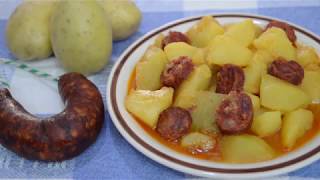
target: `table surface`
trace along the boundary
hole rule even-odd
[[[106,113],[103,129],[96,143],[82,154],[74,159],[58,163],[45,163],[34,161],[29,161],[19,157],[0,146],[0,178],[53,178],[76,179],[197,179],[197,177],[175,171],[157,163],[143,155],[132,147],[119,133],[112,123],[108,113]],[[260,1],[250,0],[218,0],[214,1],[206,0],[164,0],[160,1],[136,0],[137,4],[142,11],[143,15],[143,19],[140,28],[133,36],[126,40],[114,43],[112,55],[109,65],[104,70],[97,74],[89,77],[98,87],[105,100],[106,88],[106,83],[110,69],[121,53],[133,42],[147,32],[170,21],[185,17],[196,15],[223,13],[250,13],[269,16],[287,20],[304,27],[319,35],[320,35],[320,0],[306,0],[302,1],[294,0],[289,1],[264,0]],[[18,69],[4,65],[0,65],[0,76],[10,82],[12,94],[31,112],[41,116],[47,116],[58,112],[63,109],[63,105],[57,92],[56,84],[36,78],[32,75]],[[11,13],[22,0],[0,0],[0,57],[9,58],[13,58],[6,47],[4,35],[6,22]],[[306,167],[291,173],[278,177],[274,179],[320,179],[320,160]],[[59,75],[65,72],[60,67],[54,57],[45,60],[28,63],[33,66],[55,75]]]

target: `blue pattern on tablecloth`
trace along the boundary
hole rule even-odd
[[[0,56],[4,58],[13,58],[8,49],[6,46],[5,37],[4,39],[5,29],[6,21],[0,21],[0,40]],[[0,77],[7,81],[10,81],[12,76],[13,76],[14,68],[12,67],[4,66],[0,66]]]
[[[25,160],[0,147],[0,178],[63,178],[86,179],[171,179],[181,179],[192,178],[192,176],[175,171],[163,166],[148,158],[136,150],[121,136],[112,123],[107,112],[106,114],[105,123],[97,142],[86,151],[78,157],[60,164],[46,163],[41,163]],[[105,98],[106,83],[109,71],[112,65],[123,51],[135,40],[154,28],[176,19],[193,15],[202,15],[200,14],[235,12],[253,13],[271,16],[288,20],[305,27],[320,35],[320,4],[316,7],[307,6],[308,4],[317,5],[320,0],[300,1],[291,1],[290,7],[286,7],[289,1],[281,1],[280,5],[285,7],[275,7],[274,2],[260,1],[257,4],[257,8],[232,10],[214,9],[211,7],[205,7],[200,11],[183,11],[183,1],[157,1],[137,0],[137,3],[143,12],[143,18],[141,26],[138,32],[133,36],[126,40],[114,43],[113,48],[112,59],[109,65],[100,73],[91,77],[92,78]],[[318,162],[294,172],[289,173],[289,177],[303,177],[320,178],[320,160]],[[0,21],[0,57],[12,57],[5,45],[4,31],[6,21]],[[15,70],[6,66],[0,66],[0,76],[5,76],[9,81]],[[298,6],[303,4],[303,8]]]

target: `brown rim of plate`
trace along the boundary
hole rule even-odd
[[[281,168],[295,164],[308,158],[314,155],[320,151],[320,145],[308,152],[294,159],[284,162],[272,165],[265,166],[256,168],[236,169],[214,168],[191,163],[172,157],[158,150],[142,140],[128,125],[122,116],[118,108],[116,100],[116,83],[118,80],[119,74],[123,66],[130,55],[142,44],[147,40],[159,33],[163,31],[171,28],[178,25],[197,20],[201,19],[201,17],[197,17],[180,21],[177,22],[164,27],[150,34],[139,41],[130,51],[125,54],[116,68],[111,84],[110,93],[112,107],[117,118],[120,123],[126,132],[138,143],[144,148],[150,152],[166,160],[179,165],[198,170],[203,171],[215,173],[243,174],[248,173],[256,173],[273,170]],[[248,15],[224,14],[226,15],[211,15],[214,17],[238,17],[251,18],[269,21],[274,20],[269,18],[250,15]],[[290,24],[295,30],[300,32],[304,34],[315,41],[320,44],[320,39],[313,35],[307,32],[300,28]]]

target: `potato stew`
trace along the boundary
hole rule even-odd
[[[316,103],[320,98],[320,61],[315,49],[297,42],[294,30],[290,25],[277,21],[272,21],[265,27],[260,27],[249,19],[236,23],[223,26],[211,16],[206,16],[185,32],[172,31],[166,34],[158,35],[153,45],[148,48],[136,66],[129,84],[129,89],[125,104],[126,108],[152,137],[169,147],[175,150],[198,158],[230,163],[249,163],[269,160],[289,152],[303,145],[317,134],[319,127],[320,109]]]

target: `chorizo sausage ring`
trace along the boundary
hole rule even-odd
[[[11,95],[8,89],[0,89],[0,143],[5,147],[23,157],[28,159],[48,161],[59,161],[72,158],[80,154],[95,141],[101,129],[104,119],[104,107],[101,95],[96,86],[82,75],[77,73],[68,73],[61,76],[58,82],[59,92],[66,105],[65,109],[60,113],[50,117],[44,118],[40,118],[32,115],[24,109],[22,105],[17,102]]]

